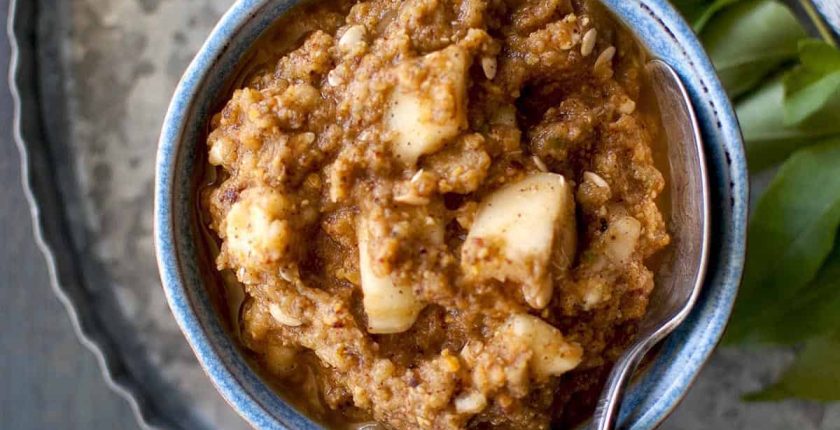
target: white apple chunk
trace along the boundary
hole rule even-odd
[[[567,341],[558,329],[539,318],[526,314],[519,314],[509,317],[505,324],[497,334],[495,338],[508,343],[520,342],[527,346],[533,354],[529,363],[532,375],[535,379],[543,381],[552,376],[559,376],[573,369],[579,365],[582,359],[583,351],[579,345]]]
[[[606,241],[606,254],[615,264],[626,264],[631,258],[637,246],[641,233],[642,226],[640,222],[634,218],[629,216],[623,216],[612,222],[605,233]]]
[[[562,175],[547,172],[534,174],[518,182],[509,184],[494,192],[482,201],[462,249],[462,268],[469,277],[480,280],[492,278],[503,282],[507,281],[521,284],[525,301],[535,309],[541,309],[549,304],[553,291],[551,272],[552,267],[564,270],[572,264],[576,248],[576,233],[573,195],[571,188]]]
[[[395,68],[397,83],[391,94],[385,114],[385,124],[387,129],[393,133],[392,152],[406,165],[413,166],[421,155],[433,153],[438,150],[449,140],[457,136],[467,126],[466,111],[466,98],[467,75],[470,59],[465,49],[453,45],[442,50],[431,53],[419,58],[404,62]]]
[[[291,204],[285,196],[267,187],[255,187],[244,190],[237,201],[226,215],[224,226],[227,256],[238,265],[250,268],[261,268],[288,258],[294,233],[287,220]]]
[[[357,234],[360,262],[360,273],[363,296],[363,306],[368,319],[368,332],[376,334],[390,334],[404,332],[411,328],[424,306],[416,297],[409,285],[395,285],[390,276],[382,276],[376,273],[373,267],[374,263],[371,256],[370,247],[377,244],[372,240],[368,221],[363,216],[357,226]]]

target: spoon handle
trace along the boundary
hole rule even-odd
[[[624,393],[638,365],[648,351],[684,321],[696,301],[703,283],[708,257],[710,238],[710,194],[700,129],[687,91],[675,70],[662,60],[654,59],[645,66],[650,75],[662,117],[662,122],[668,144],[668,155],[671,168],[671,191],[675,198],[669,224],[675,258],[671,270],[659,273],[646,315],[639,325],[636,340],[618,360],[613,367],[599,401],[592,422],[591,430],[611,430],[616,427]]]
[[[649,342],[637,342],[616,362],[605,385],[603,393],[597,405],[592,422],[591,430],[611,430],[615,428],[619,416],[621,401],[624,396],[624,392],[641,360],[653,345]]]

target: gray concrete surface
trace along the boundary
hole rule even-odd
[[[205,419],[223,429],[242,428],[242,424],[219,399],[184,346],[158,289],[150,236],[152,170],[156,140],[165,107],[180,74],[210,28],[231,0],[75,0],[62,6],[68,7],[67,89],[73,100],[69,109],[73,121],[70,138],[83,145],[76,160],[83,189],[90,198],[84,220],[97,239],[91,245],[92,254],[112,275],[119,303],[145,334],[139,338],[147,353],[161,361],[162,375],[191,396]],[[10,104],[7,88],[0,86],[0,151],[0,205],[0,217],[13,222],[0,223],[0,298],[2,329],[0,333],[0,429],[128,429],[136,427],[127,404],[106,388],[92,355],[79,345],[70,329],[68,317],[50,291],[44,261],[33,245],[29,216],[20,189],[18,155],[10,139]],[[697,429],[840,430],[840,406],[791,401],[774,404],[746,404],[739,401],[741,393],[759,388],[777,375],[792,358],[789,351],[748,351],[728,350],[719,352],[702,373],[695,388],[663,428],[670,430]],[[8,48],[4,30],[0,48],[0,70],[6,70]],[[6,10],[8,0],[0,0],[0,10]],[[90,84],[94,82],[108,82],[108,88]],[[116,65],[103,68],[110,60]]]

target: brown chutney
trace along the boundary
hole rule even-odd
[[[289,12],[249,58],[244,79],[212,122],[207,142],[208,162],[217,180],[201,192],[201,208],[219,245],[216,267],[245,288],[246,298],[237,324],[241,341],[271,380],[308,415],[335,428],[372,421],[393,429],[522,428],[566,428],[589,414],[604,374],[633,336],[635,323],[644,316],[654,281],[649,259],[670,242],[657,201],[666,182],[654,163],[652,148],[659,132],[658,117],[644,110],[644,53],[630,35],[597,5],[584,0],[332,0],[304,4]]]

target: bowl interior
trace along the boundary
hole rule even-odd
[[[222,19],[188,69],[177,89],[165,121],[159,148],[155,197],[155,232],[158,261],[167,298],[177,321],[202,365],[226,400],[257,429],[309,429],[319,427],[290,407],[266,385],[248,364],[232,338],[227,333],[206,288],[197,245],[201,239],[194,225],[196,174],[200,168],[203,132],[222,91],[250,46],[281,14],[296,4],[297,0],[239,0]],[[651,53],[675,68],[689,91],[702,129],[711,189],[712,241],[706,285],[694,310],[680,328],[666,339],[653,363],[631,388],[626,397],[620,420],[621,428],[650,429],[663,420],[679,401],[720,338],[730,313],[741,274],[745,243],[747,192],[746,167],[740,133],[734,113],[709,61],[691,30],[665,0],[601,0],[605,5],[630,28]]]

